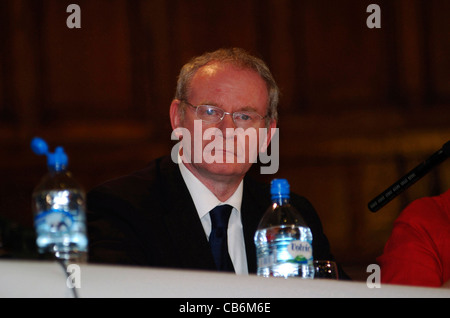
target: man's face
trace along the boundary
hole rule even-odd
[[[202,158],[201,162],[195,162],[193,154],[190,158],[190,163],[185,165],[194,173],[212,180],[225,177],[243,177],[254,161],[250,160],[256,156],[252,151],[257,153],[260,148],[259,128],[265,128],[265,119],[260,120],[252,127],[256,132],[256,146],[250,147],[248,137],[246,142],[242,144],[243,138],[237,138],[235,134],[229,134],[237,128],[231,115],[226,114],[221,122],[213,124],[202,122],[201,137],[205,136],[205,131],[210,128],[218,128],[221,132],[222,138],[216,136],[209,139],[201,138],[202,147],[194,147],[194,142],[200,142],[194,139],[194,120],[198,126],[200,122],[196,117],[195,109],[185,104],[184,118],[180,119],[179,112],[171,111],[172,128],[185,127],[191,134],[191,144],[190,151],[183,150],[184,156],[198,152],[200,148],[203,154],[196,154]],[[266,84],[256,72],[238,68],[229,64],[212,63],[200,68],[193,77],[188,95],[188,102],[193,105],[209,105],[216,106],[230,113],[241,111],[253,111],[264,117],[267,113],[268,92]],[[205,162],[205,154],[210,154],[217,159],[221,156],[222,160],[215,160],[209,163]],[[245,161],[238,152],[238,148],[245,149]],[[180,107],[180,101],[175,100],[170,107]],[[270,126],[275,129],[275,121]],[[230,143],[234,145],[233,149],[229,148]],[[214,147],[212,147],[212,140],[214,140]]]

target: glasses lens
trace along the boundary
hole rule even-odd
[[[196,112],[197,118],[205,122],[210,123],[216,123],[220,122],[223,118],[225,113],[224,110],[218,107],[209,105],[200,105],[196,107]],[[257,113],[250,111],[244,112],[236,112],[232,114],[234,123],[239,127],[246,128],[254,126],[260,122],[263,117]]]
[[[206,122],[213,123],[219,122],[222,118],[224,114],[223,110],[217,107],[208,105],[199,105],[197,108],[196,113],[198,118]]]
[[[235,112],[237,113],[233,113],[233,117],[234,121],[238,126],[243,127],[249,127],[254,125],[258,123],[262,118],[258,113],[254,112]]]

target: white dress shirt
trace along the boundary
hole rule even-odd
[[[198,214],[204,229],[207,239],[209,239],[211,228],[211,221],[209,213],[212,209],[218,205],[228,204],[233,207],[228,224],[227,238],[229,254],[233,264],[236,274],[248,274],[248,270],[242,224],[241,219],[241,208],[243,188],[243,180],[233,195],[229,199],[224,202],[219,201],[215,195],[189,171],[181,161],[180,155],[178,157],[178,164],[181,174],[193,200]]]

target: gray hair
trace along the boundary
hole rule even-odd
[[[279,89],[268,67],[264,61],[251,55],[243,49],[237,48],[230,48],[228,49],[220,49],[213,52],[207,52],[200,56],[195,57],[183,66],[178,77],[175,99],[183,100],[187,100],[191,81],[197,71],[202,67],[210,63],[216,62],[225,64],[227,63],[243,69],[250,69],[258,73],[265,82],[267,86],[268,94],[268,98],[266,126],[273,120],[278,121],[278,112],[277,110],[279,98]]]

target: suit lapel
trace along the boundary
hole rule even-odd
[[[186,186],[177,165],[171,161],[170,157],[164,157],[161,162],[158,170],[160,174],[158,177],[162,186],[161,192],[167,207],[162,216],[169,232],[171,242],[170,246],[174,249],[179,256],[179,263],[185,268],[195,268],[209,270],[215,270],[215,265],[207,238],[195,207],[194,203]],[[246,177],[244,180],[244,186],[241,213],[248,267],[249,273],[256,273],[256,249],[254,243],[254,235],[261,218],[270,204],[268,189],[261,188],[260,184]]]
[[[168,229],[171,241],[171,246],[179,256],[179,263],[185,268],[215,269],[215,266],[210,247],[193,201],[181,175],[177,164],[173,163],[170,158],[165,157],[162,161],[160,166],[162,190],[168,208],[164,212],[163,217]]]
[[[270,204],[270,200],[268,198],[268,193],[257,184],[249,178],[244,178],[244,187],[241,213],[244,232],[244,236],[247,259],[249,273],[256,273],[256,250],[254,242],[254,236],[261,218]]]

